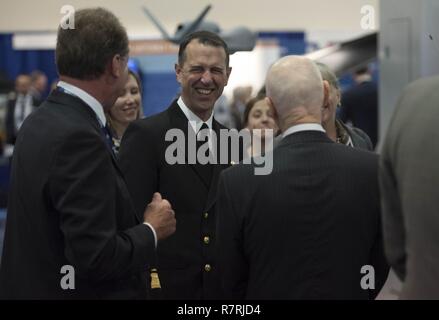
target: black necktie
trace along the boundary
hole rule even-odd
[[[197,159],[197,165],[202,176],[208,186],[210,186],[211,178],[212,180],[213,165],[209,164],[210,163],[204,164],[200,164]],[[197,156],[198,158],[198,151],[200,147],[206,143],[208,143],[209,140],[205,138],[207,136],[203,135],[204,139],[206,140],[197,140],[196,147],[197,152]],[[205,123],[203,123],[200,129],[197,134],[197,138],[200,133],[200,131],[204,130],[205,129],[209,129],[208,125]],[[206,153],[205,151],[205,156],[208,157],[210,156],[210,149],[207,149]]]
[[[197,134],[197,142],[196,147],[197,153],[198,155],[198,151],[201,146],[208,142],[208,139],[206,139],[206,135],[204,133],[203,136],[201,138],[201,140],[198,140],[198,137],[201,136],[201,131],[205,130],[206,129],[208,130],[209,128],[207,124],[205,123],[203,123],[200,129]],[[206,152],[206,156],[208,156],[210,154],[210,150],[209,148]]]

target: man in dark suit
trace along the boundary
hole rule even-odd
[[[228,298],[241,299],[367,299],[375,297],[385,282],[388,270],[383,254],[380,224],[380,213],[377,174],[377,155],[335,143],[326,135],[321,125],[321,108],[324,96],[324,85],[319,70],[308,58],[289,56],[281,59],[270,68],[266,82],[268,102],[276,109],[284,137],[273,153],[273,168],[270,175],[254,175],[254,165],[240,164],[224,171],[219,181],[218,210],[218,241],[220,256],[220,271],[223,276],[223,287]]]
[[[364,67],[357,70],[354,75],[355,85],[344,93],[343,92],[339,117],[344,122],[351,121],[352,125],[364,131],[370,138],[374,147],[376,146],[378,139],[378,91],[376,83],[372,82],[372,77],[368,68]]]
[[[31,77],[27,75],[23,74],[18,76],[17,77],[15,83],[15,92],[12,92],[8,97],[5,123],[6,131],[6,142],[14,146],[17,134],[17,133],[26,117],[42,102],[35,97],[30,93],[31,85]]]
[[[323,81],[328,83],[328,89],[327,98],[324,102],[322,108],[322,125],[330,139],[334,141],[349,146],[366,150],[373,151],[373,146],[371,141],[367,134],[360,129],[346,125],[341,120],[336,119],[337,107],[339,106],[341,98],[341,93],[338,79],[333,71],[325,64],[317,62],[316,64],[322,76]]]
[[[61,80],[58,86],[38,110],[28,117],[19,132],[13,156],[11,182],[4,247],[0,275],[0,297],[10,299],[143,299],[148,295],[147,271],[155,262],[155,244],[175,231],[175,219],[169,203],[156,193],[142,216],[136,214],[123,178],[111,148],[111,139],[106,133],[104,110],[109,110],[124,88],[127,78],[128,41],[125,29],[111,12],[100,8],[75,11],[75,29],[58,29],[56,61]]]
[[[213,109],[215,102],[221,95],[230,75],[228,48],[224,41],[214,33],[202,31],[191,34],[181,43],[178,56],[178,62],[175,66],[177,80],[181,85],[181,97],[172,103],[168,109],[154,116],[134,122],[128,128],[123,137],[120,152],[120,162],[137,209],[145,207],[145,200],[155,192],[160,192],[172,203],[179,225],[176,233],[158,245],[159,273],[164,299],[214,299],[220,297],[215,248],[215,220],[214,207],[216,200],[217,181],[220,171],[229,164],[204,164],[198,161],[191,165],[188,159],[194,156],[188,148],[182,163],[172,163],[168,158],[167,150],[172,142],[165,139],[169,130],[181,130],[184,146],[190,145],[190,136],[196,137],[204,127],[211,134],[216,134],[219,138],[219,130],[224,128],[213,117]],[[220,154],[214,150],[213,141],[209,140],[209,150],[219,158]]]
[[[48,86],[48,79],[45,73],[39,70],[33,70],[30,75],[32,84],[30,90],[31,95],[33,96],[36,101],[36,106],[39,106],[42,102],[46,96],[46,94]]]
[[[435,145],[438,132],[437,125],[437,120],[439,116],[439,76],[416,80],[406,88],[400,98],[388,130],[383,146],[379,173],[383,210],[384,243],[388,260],[392,268],[403,283],[400,299],[439,299],[439,253],[438,249],[439,211],[438,189],[439,181],[439,151]]]

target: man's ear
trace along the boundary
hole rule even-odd
[[[279,122],[279,115],[274,103],[271,97],[266,96],[265,99],[264,99],[268,106],[273,110],[274,114],[274,115],[276,122]]]
[[[124,71],[123,68],[124,68],[123,63],[123,58],[118,54],[116,54],[112,59],[110,63],[110,67],[109,68],[110,72],[113,77],[118,78],[122,76]]]
[[[277,115],[277,111],[275,107],[272,99],[270,98],[272,97],[267,97],[269,96],[265,97],[265,101],[276,113]]]
[[[323,89],[324,97],[323,102],[322,109],[328,108],[329,106],[329,82],[327,80],[323,80]]]
[[[264,99],[267,104],[274,112],[276,123],[278,129],[276,133],[277,134],[280,132],[278,131],[283,132],[284,130],[284,128],[283,119],[280,118],[278,112],[272,99],[272,98],[267,96],[265,99]]]
[[[177,63],[175,63],[174,67],[176,75],[176,78],[179,83],[181,83],[182,74],[182,70],[181,66]]]

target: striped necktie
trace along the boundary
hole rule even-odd
[[[112,153],[116,156],[117,156],[117,152],[115,146],[113,142],[111,130],[108,126],[108,122],[107,125],[103,126],[101,124],[101,130],[105,137],[105,138],[107,145]]]

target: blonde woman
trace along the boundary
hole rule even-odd
[[[121,139],[130,122],[139,119],[143,116],[142,107],[141,84],[139,78],[133,71],[129,70],[129,76],[122,95],[118,98],[107,114],[107,118],[112,134],[114,147],[116,152],[119,150]]]

